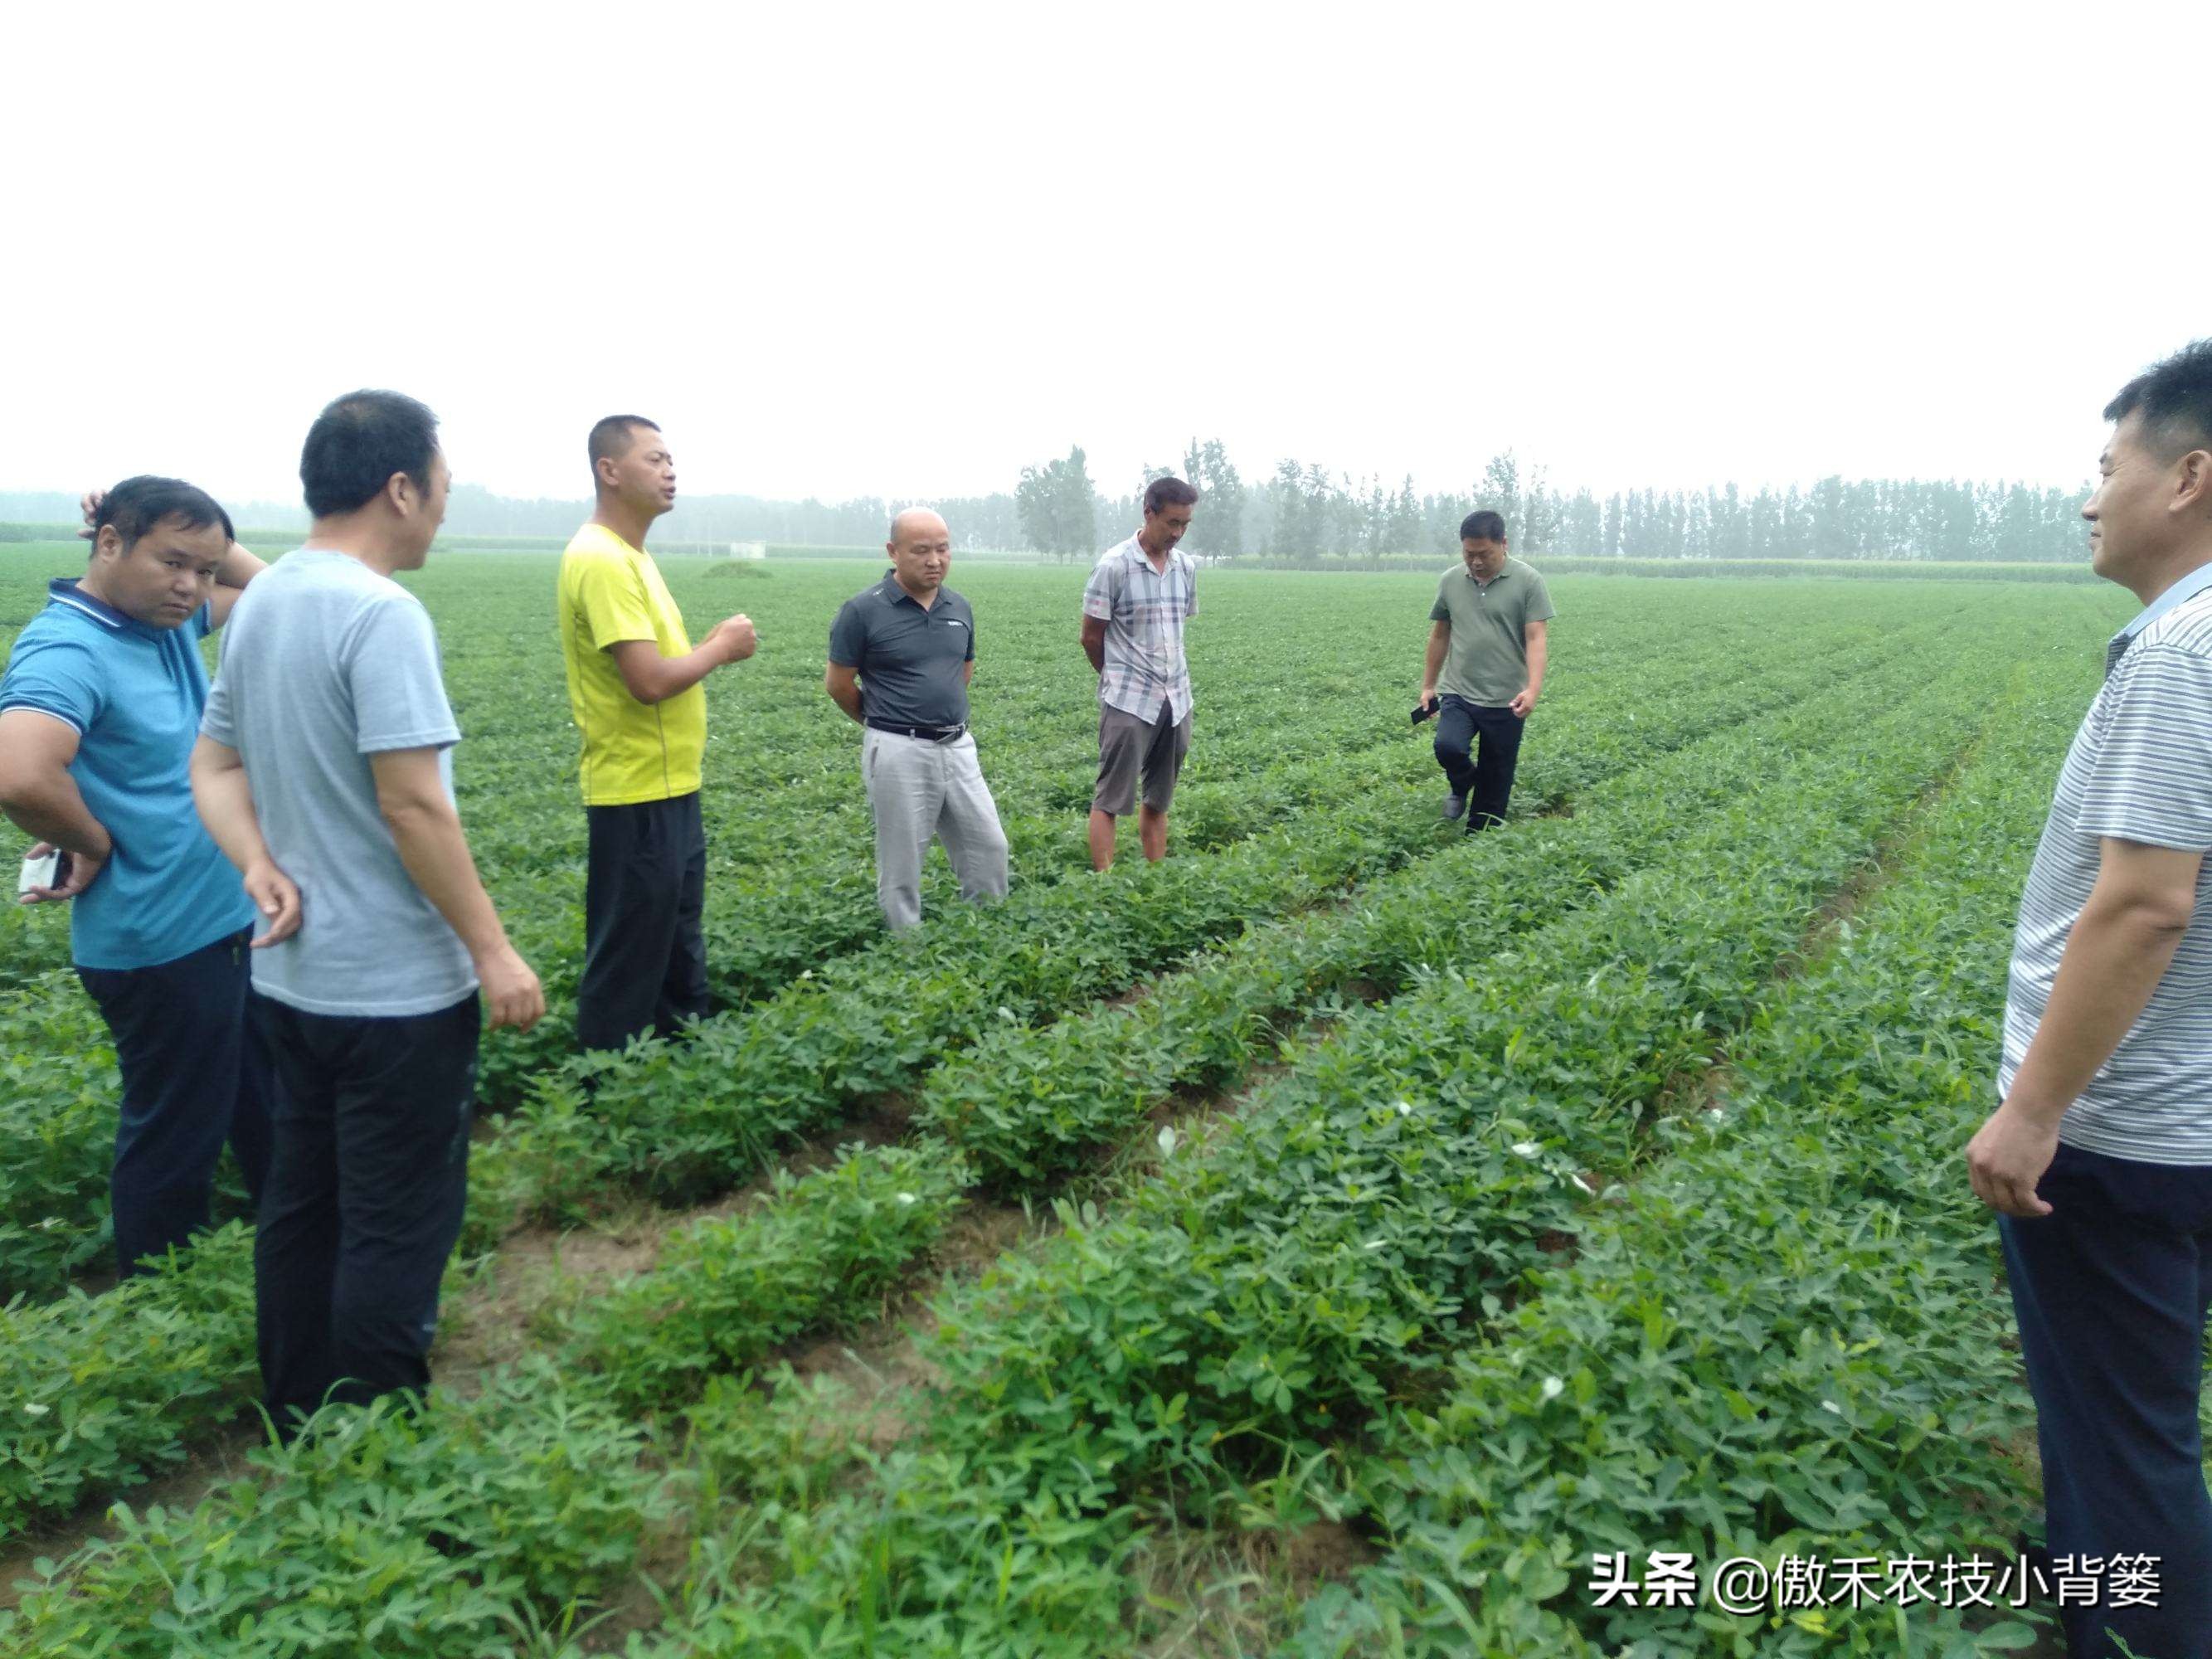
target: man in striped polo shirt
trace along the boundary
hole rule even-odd
[[[2212,1659],[2212,1501],[2204,1481],[2198,1427],[2204,1326],[2212,1299],[2212,904],[2201,903],[2212,848],[2212,340],[2203,340],[2127,384],[2104,412],[2115,424],[2087,506],[2094,571],[2132,592],[2145,608],[2108,646],[2105,679],[2069,749],[2028,878],[2013,948],[1997,1108],[1966,1149],[1973,1190],[1995,1208],[2039,1424],[2049,1550],[2053,1558],[2101,1558],[2097,1605],[2063,1608],[2071,1659],[2131,1651],[2166,1659]],[[2135,1591],[2147,1556],[2153,1606]]]

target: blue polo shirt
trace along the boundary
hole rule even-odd
[[[210,838],[195,812],[188,766],[210,687],[198,644],[212,629],[208,606],[174,629],[155,629],[125,616],[65,579],[51,582],[49,604],[17,635],[0,684],[0,709],[32,708],[65,722],[79,733],[79,750],[69,769],[90,811],[113,837],[114,853],[91,887],[72,902],[72,955],[77,966],[126,970],[171,962],[252,924],[257,918],[236,871]]]

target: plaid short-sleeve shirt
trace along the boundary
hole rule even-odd
[[[1188,714],[1193,702],[1183,642],[1184,623],[1197,613],[1194,564],[1178,548],[1170,551],[1164,570],[1157,569],[1133,536],[1102,555],[1087,582],[1084,599],[1085,616],[1107,623],[1099,695],[1103,704],[1148,720],[1155,718],[1164,700],[1178,722]]]

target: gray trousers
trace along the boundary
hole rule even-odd
[[[932,836],[942,840],[964,897],[971,901],[1002,898],[1008,890],[1008,843],[980,767],[972,734],[945,743],[865,729],[861,767],[875,823],[878,897],[887,924],[894,932],[914,927],[921,920],[920,876]]]

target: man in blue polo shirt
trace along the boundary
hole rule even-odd
[[[887,548],[893,567],[881,581],[843,605],[832,626],[824,689],[844,713],[863,726],[862,772],[876,826],[879,903],[893,932],[914,927],[921,921],[920,873],[929,842],[942,839],[967,900],[1002,898],[1008,888],[1008,846],[968,728],[968,686],[975,669],[974,615],[964,598],[942,585],[951,560],[951,532],[941,517],[925,509],[909,509],[895,519]]]
[[[85,576],[52,582],[48,604],[18,635],[0,684],[0,811],[64,861],[52,884],[25,894],[24,902],[70,901],[72,960],[115,1040],[123,1089],[111,1187],[114,1237],[120,1270],[128,1276],[206,1224],[215,1168],[226,1138],[256,1198],[268,1163],[268,1061],[246,1022],[248,939],[256,915],[234,871],[201,826],[187,769],[209,687],[198,642],[222,623],[262,562],[235,544],[228,515],[203,490],[173,479],[138,476],[91,500],[94,544]]]

